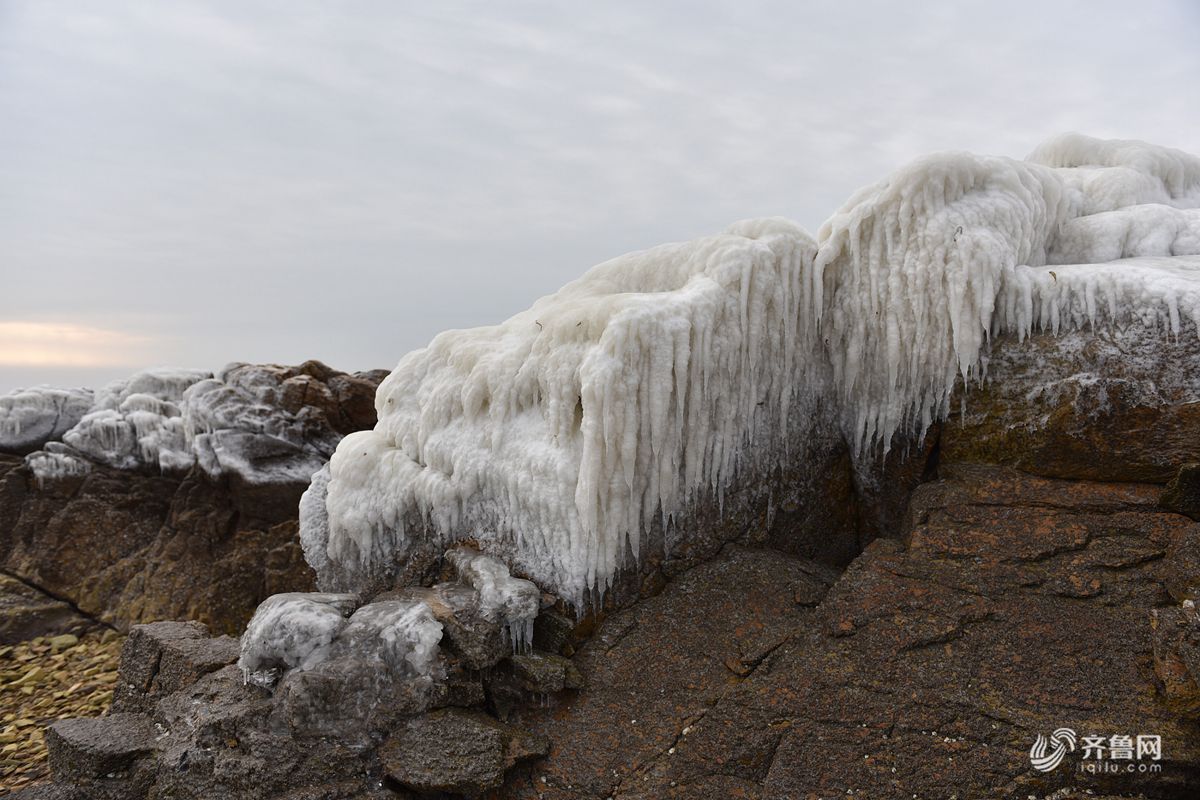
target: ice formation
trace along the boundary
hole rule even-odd
[[[447,552],[446,559],[453,565],[459,579],[477,591],[480,611],[486,621],[501,621],[507,638],[514,652],[523,652],[532,649],[533,626],[541,604],[541,592],[533,582],[512,577],[507,566],[500,560],[466,547],[458,547]]]
[[[183,412],[185,429],[197,462],[212,477],[233,473],[252,483],[306,482],[328,459],[339,439],[332,430],[307,417],[304,412],[292,413],[285,408],[280,396],[282,383],[278,368],[267,365],[230,364],[215,377],[192,385],[184,399]]]
[[[49,441],[59,439],[65,431],[76,425],[91,408],[94,394],[88,389],[61,389],[42,386],[28,389],[19,389],[0,397],[0,452],[24,454],[40,447]]]
[[[211,376],[208,372],[173,369],[153,369],[138,373],[129,378],[112,382],[97,392],[92,408],[75,426],[63,434],[62,441],[88,460],[121,469],[134,469],[147,466],[165,471],[186,470],[195,461],[187,441],[181,407],[186,390],[194,384]]]
[[[423,602],[404,600],[384,600],[361,607],[350,617],[348,625],[338,636],[338,645],[359,656],[371,655],[393,672],[414,677],[430,676],[439,654],[439,643],[442,637],[442,624],[435,619],[429,605]]]
[[[311,670],[331,660],[349,655],[361,659],[372,659],[392,677],[430,678],[438,658],[442,627],[426,603],[412,600],[385,600],[358,607],[359,597],[351,594],[310,593],[287,593],[272,596],[259,605],[242,638],[239,664],[246,682],[270,688],[288,673]]]
[[[358,604],[358,596],[350,594],[286,593],[274,595],[260,604],[242,636],[239,663],[246,681],[267,687],[272,686],[281,674],[289,670],[311,668],[327,658],[332,642],[347,624],[347,618]]]
[[[307,390],[329,390],[302,371],[274,366],[233,363],[217,373],[166,368],[148,370],[109,384],[93,395],[87,390],[34,389],[0,397],[0,450],[23,452],[42,446],[25,459],[39,481],[86,473],[93,463],[117,468],[182,473],[197,465],[212,478],[233,475],[250,484],[304,483],[327,462],[341,436],[321,411],[305,404]],[[331,395],[323,400],[336,408],[337,399]]]
[[[956,382],[978,376],[985,344],[996,335],[1135,325],[1147,335],[1196,335],[1200,308],[1200,158],[1140,142],[1101,141],[1074,134],[1048,141],[1024,161],[959,153],[927,157],[857,194],[820,229],[817,244],[792,223],[778,219],[741,222],[719,236],[656,248],[609,261],[498,326],[442,333],[426,348],[406,355],[377,393],[378,425],[344,439],[307,502],[301,529],[311,563],[328,573],[364,577],[402,561],[416,542],[474,540],[578,605],[590,589],[604,590],[625,558],[638,556],[641,536],[657,514],[668,520],[701,492],[721,492],[739,471],[779,458],[786,443],[808,432],[787,429],[790,407],[804,394],[838,411],[844,435],[862,461],[887,450],[897,436],[917,436],[945,413]]]

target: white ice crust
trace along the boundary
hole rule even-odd
[[[770,461],[797,431],[783,431],[790,402],[807,391],[838,411],[845,436],[861,459],[886,451],[897,435],[918,435],[946,413],[955,381],[977,375],[985,342],[1001,333],[1061,332],[1093,326],[1142,327],[1146,335],[1195,336],[1200,310],[1200,158],[1143,142],[1101,141],[1073,134],[1050,140],[1024,161],[959,153],[926,157],[858,193],[819,230],[819,245],[793,223],[779,219],[745,221],[714,237],[656,248],[608,261],[498,326],[443,332],[427,348],[407,354],[377,392],[378,425],[342,440],[319,489],[301,523],[310,561],[364,574],[405,557],[416,536],[451,542],[470,537],[577,605],[589,590],[607,588],[621,562],[638,555],[642,535],[656,514],[668,519],[700,492],[721,491],[745,463]],[[761,448],[763,425],[774,431]]]
[[[286,593],[272,596],[259,605],[242,637],[239,664],[246,682],[271,688],[288,672],[310,670],[330,659],[350,653],[359,658],[372,658],[391,673],[403,676],[427,678],[432,674],[438,658],[442,627],[426,603],[412,600],[385,600],[358,607],[359,597],[351,594],[310,593]]]

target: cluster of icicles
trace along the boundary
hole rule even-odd
[[[344,589],[404,559],[414,542],[431,538],[442,544],[470,538],[577,606],[592,591],[605,591],[618,568],[637,555],[652,520],[676,518],[702,492],[721,492],[738,474],[778,460],[790,442],[808,436],[790,412],[801,395],[835,409],[844,435],[861,459],[886,451],[897,437],[918,436],[946,411],[955,382],[978,374],[980,357],[989,337],[1095,326],[1145,326],[1148,335],[1194,335],[1200,314],[1200,158],[1139,142],[1103,141],[1068,134],[1043,145],[1025,161],[956,153],[925,158],[857,194],[812,237],[788,220],[743,221],[716,236],[632,254],[604,263],[500,325],[442,333],[428,347],[406,355],[377,391],[378,426],[343,439],[301,517],[307,552],[326,589]]]

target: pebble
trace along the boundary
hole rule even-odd
[[[108,711],[117,677],[116,670],[124,637],[112,630],[80,636],[70,634],[39,638],[0,648],[0,785],[11,791],[47,778],[46,752],[43,733],[44,726],[57,719],[101,715]]]

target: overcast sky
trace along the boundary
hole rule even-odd
[[[1200,3],[1178,2],[831,3],[563,2],[63,2],[0,0],[0,391],[39,382],[90,386],[145,366],[167,364],[215,369],[232,360],[294,363],[314,356],[345,370],[387,367],[443,329],[498,322],[607,257],[654,244],[712,233],[742,217],[784,214],[813,231],[853,190],[930,150],[962,149],[1022,157],[1050,134],[1072,129],[1104,137],[1143,138],[1200,153]]]

